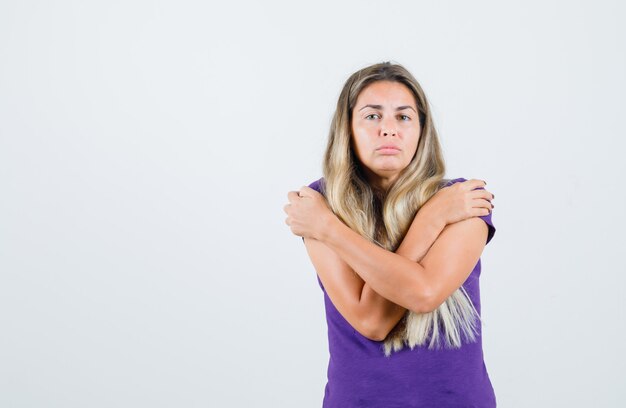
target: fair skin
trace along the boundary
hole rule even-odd
[[[352,116],[352,146],[372,186],[377,189],[385,191],[394,183],[400,173],[410,162],[416,151],[421,131],[418,116],[416,103],[412,93],[406,86],[397,82],[379,81],[371,84],[362,90],[358,97]],[[380,149],[384,146],[395,146],[399,150],[391,149]]]
[[[342,315],[359,333],[373,340],[383,340],[408,309],[421,313],[433,310],[464,282],[478,260],[486,241],[487,227],[477,216],[487,214],[492,194],[483,189],[475,190],[485,185],[481,180],[469,180],[440,190],[418,212],[401,244],[394,254],[368,241],[342,223],[332,212],[321,194],[305,185],[299,192],[291,191],[288,195],[290,202],[284,209],[288,216],[286,221],[294,234],[304,237],[307,250],[329,297]],[[395,180],[414,155],[419,137],[415,100],[404,85],[386,81],[371,84],[360,93],[353,115],[353,147],[373,186],[385,190]],[[377,148],[386,143],[393,143],[400,151],[378,152]]]

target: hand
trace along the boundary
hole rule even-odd
[[[447,225],[473,217],[488,215],[494,207],[491,202],[495,196],[483,187],[487,184],[482,180],[473,179],[462,182],[459,182],[441,189],[428,200],[419,211],[425,210],[432,216],[437,217]],[[480,187],[484,189],[476,189]]]
[[[293,234],[303,237],[321,240],[325,233],[325,229],[329,224],[329,217],[335,216],[328,205],[324,196],[315,190],[307,186],[303,186],[299,191],[292,191],[288,192],[289,204],[286,204],[283,209],[288,216],[285,221],[290,227]]]

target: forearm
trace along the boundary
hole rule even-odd
[[[425,304],[430,295],[423,269],[419,262],[430,248],[445,225],[441,225],[424,214],[418,213],[407,234],[395,253],[386,250],[372,243],[348,227],[335,217],[331,218],[325,236],[320,238],[339,255],[366,283],[363,289],[362,296],[362,302],[382,302],[375,296],[377,294],[404,308],[419,311]]]
[[[395,253],[413,261],[418,263],[422,260],[436,240],[446,225],[445,222],[442,222],[422,209],[416,215],[407,233],[396,250]]]
[[[404,257],[414,262],[420,262],[433,244],[445,226],[445,224],[441,223],[424,211],[420,211],[416,215],[408,231],[395,253]],[[385,305],[385,299],[374,290],[368,282],[365,282],[362,290],[361,303],[371,306],[370,310],[387,309],[390,314],[393,308],[392,305]],[[355,272],[360,275],[358,271]]]

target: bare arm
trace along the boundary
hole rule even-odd
[[[407,308],[399,305],[382,296],[373,289],[369,283],[364,281],[360,299],[360,304],[364,312],[363,323],[372,339],[382,341],[401,319],[406,312]],[[444,222],[440,222],[422,208],[415,217],[407,233],[395,253],[414,262],[421,262],[445,226]],[[345,263],[344,259],[340,260]]]
[[[363,335],[374,340],[382,340],[409,309],[419,312],[430,311],[437,307],[463,283],[477,262],[484,245],[478,246],[484,236],[485,224],[476,217],[492,206],[489,200],[493,195],[480,187],[485,182],[474,179],[441,190],[428,201],[429,205],[421,207],[395,254],[371,243],[346,226],[332,214],[321,216],[325,212],[308,208],[294,216],[294,211],[288,212],[299,223],[289,224],[297,235],[307,236],[305,243],[311,259],[328,295],[343,317]],[[315,214],[309,221],[303,215]],[[297,204],[301,200],[291,197]],[[306,194],[309,187],[300,192]],[[322,222],[329,217],[335,219]]]
[[[305,244],[310,257],[329,297],[342,316],[358,331],[363,335],[373,340],[382,340],[404,315],[407,309],[387,299],[376,292],[332,249],[321,241],[311,238],[305,238]],[[420,262],[437,238],[445,225],[423,207],[417,214],[396,253],[414,262]]]
[[[488,231],[487,226],[481,219],[474,217],[446,226],[420,264],[395,253],[386,250],[370,242],[344,224],[338,218],[330,218],[328,227],[321,240],[332,249],[380,295],[405,308],[420,313],[429,312],[435,309],[455,290],[459,287],[471,272],[484,248]]]

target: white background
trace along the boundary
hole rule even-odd
[[[403,64],[414,74],[429,96],[448,167],[447,177],[483,178],[494,195],[496,235],[483,254],[482,290],[485,359],[500,407],[624,407],[625,336],[624,187],[626,56],[625,7],[618,1],[444,1],[248,2],[214,3],[203,1],[1,1],[0,6],[0,407],[320,407],[325,383],[328,351],[322,293],[301,240],[285,225],[287,193],[318,179],[331,116],[343,83],[354,70],[386,60]]]

